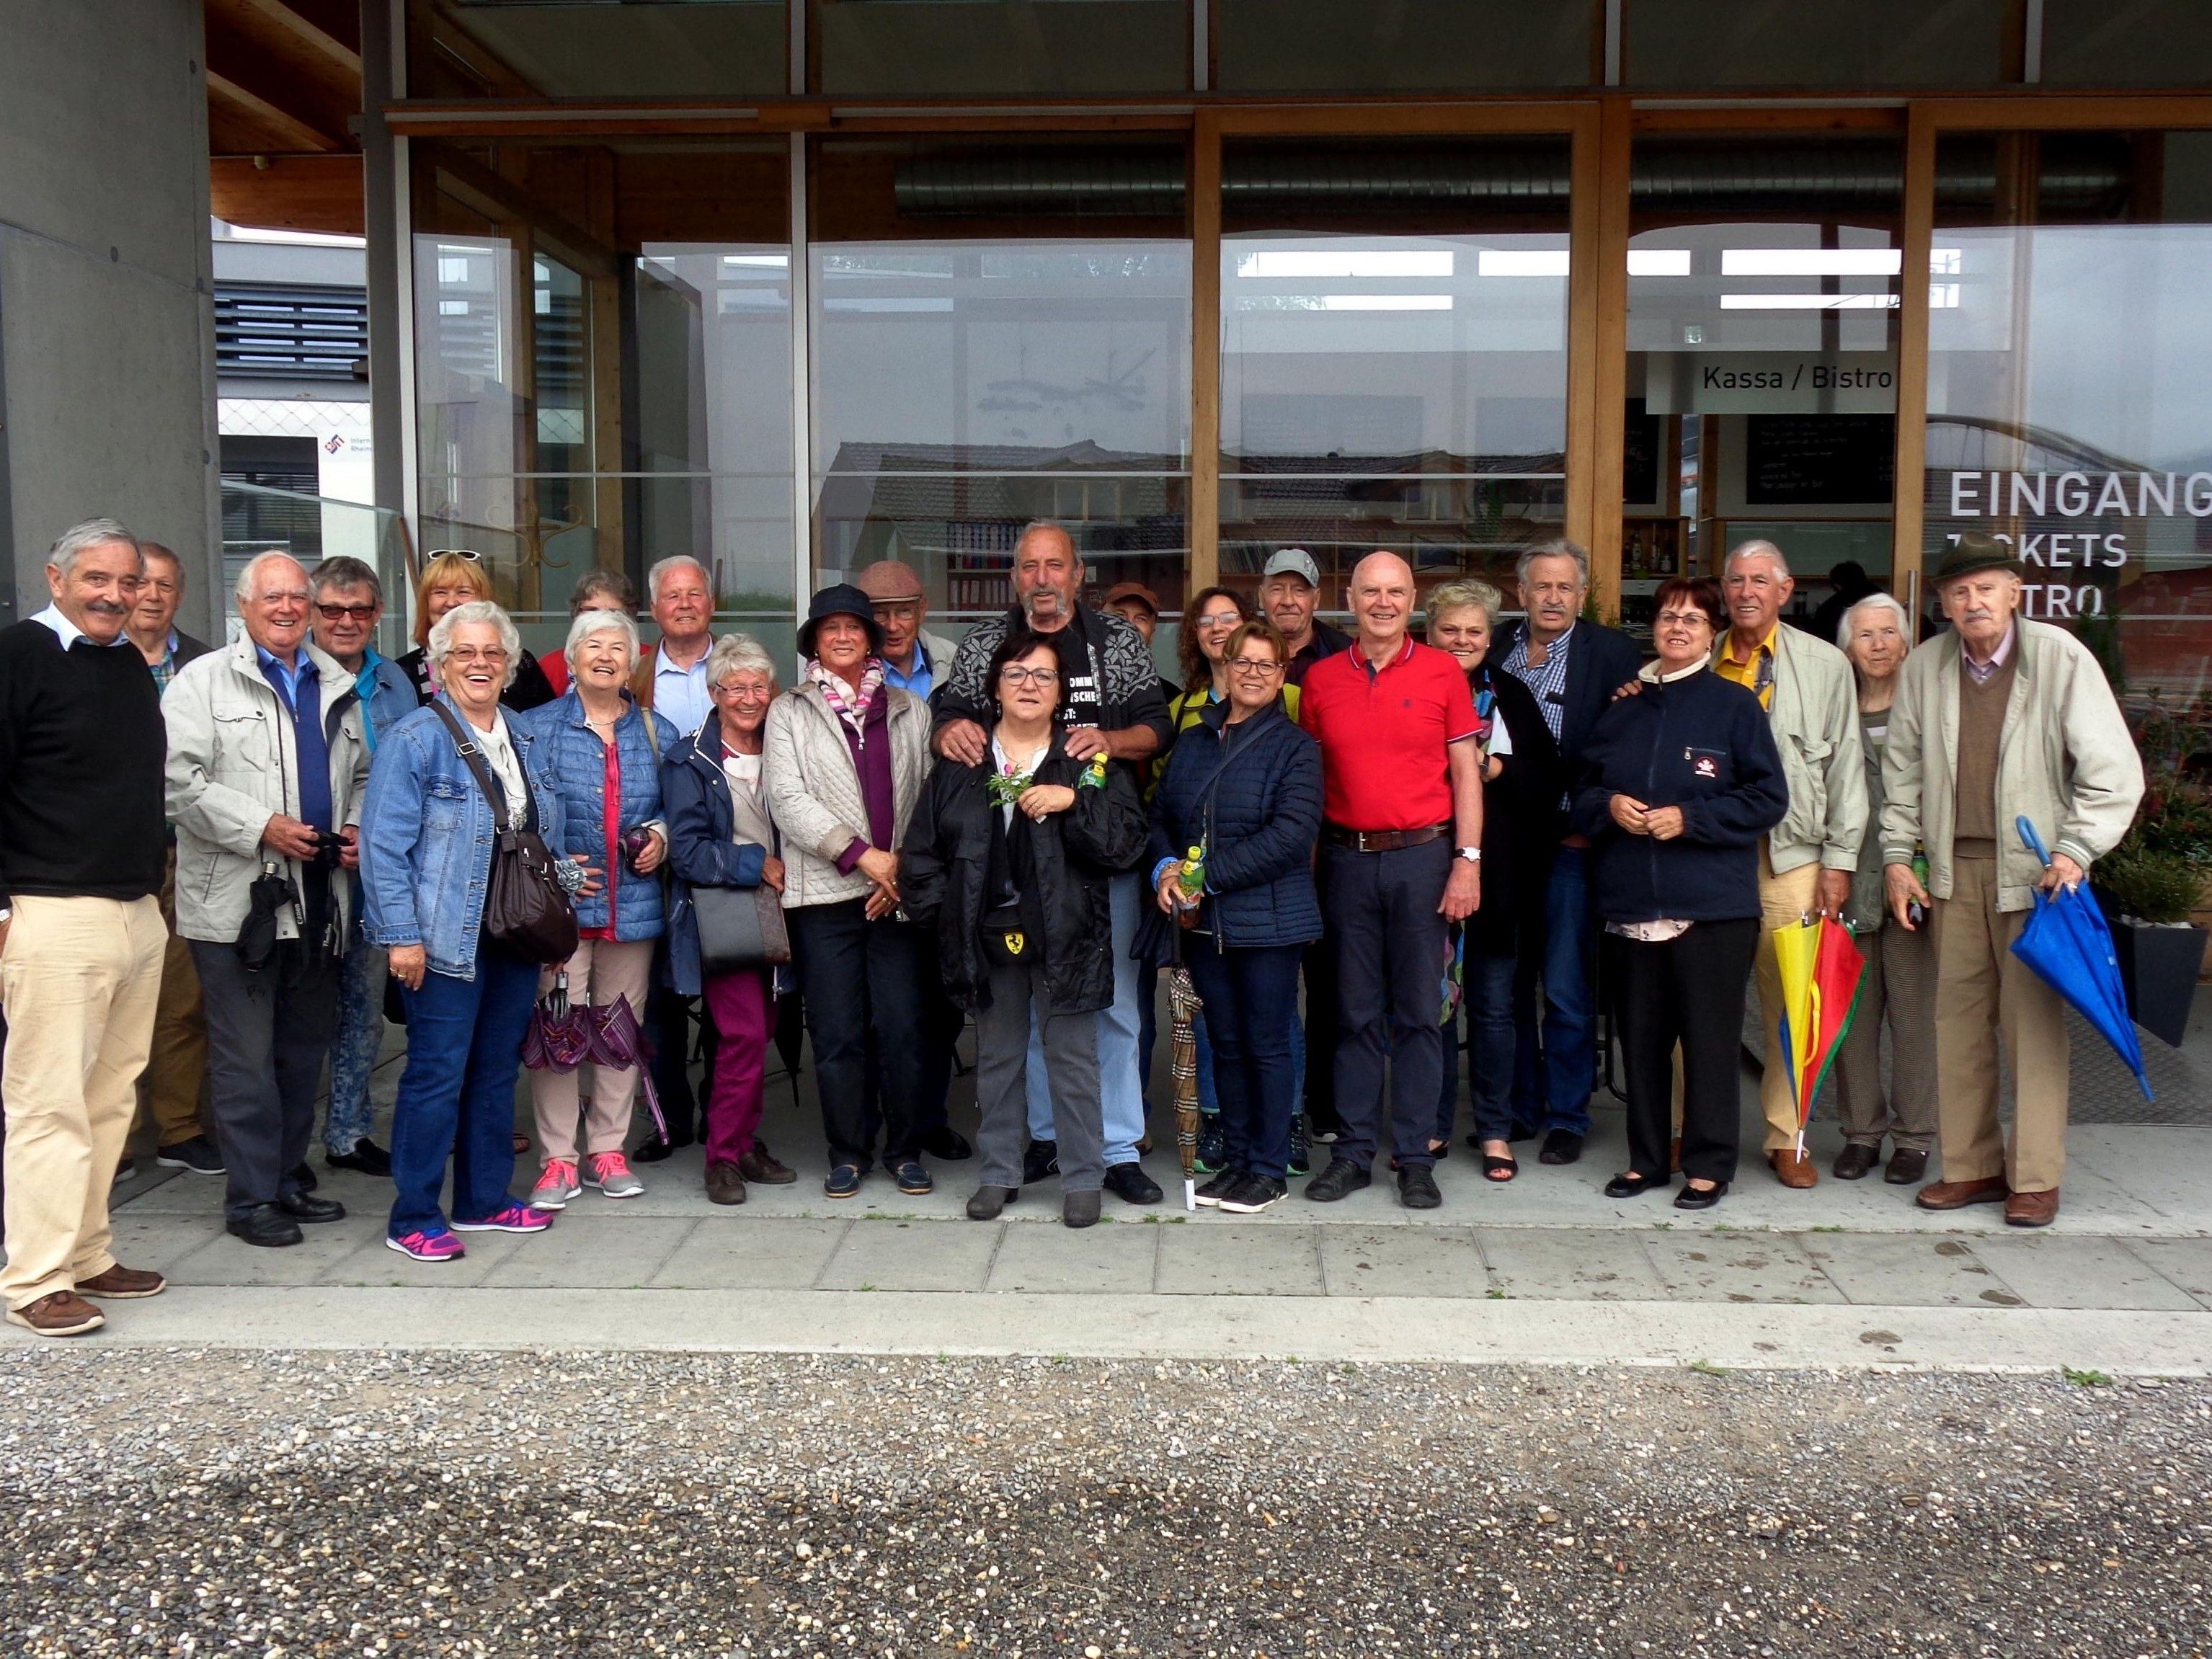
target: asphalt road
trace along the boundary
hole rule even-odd
[[[412,1355],[111,1351],[54,1346],[0,1352],[0,1523],[13,1570],[0,1577],[0,1651],[28,1655],[944,1656],[1650,1655],[2171,1656],[2212,1652],[2212,1385],[2012,1377],[644,1355]]]

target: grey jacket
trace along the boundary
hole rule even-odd
[[[842,873],[836,862],[854,839],[868,840],[866,811],[844,724],[813,684],[803,682],[772,703],[765,725],[763,789],[781,836],[787,877],[782,903],[788,909],[866,897],[872,884],[857,870]],[[885,730],[891,745],[894,811],[890,850],[902,843],[929,765],[930,708],[921,700],[887,684],[879,694],[887,699]]]
[[[165,776],[167,813],[177,833],[176,904],[178,933],[187,939],[221,943],[234,941],[249,909],[249,890],[265,862],[261,836],[272,815],[300,816],[299,766],[295,736],[277,693],[261,672],[253,641],[243,637],[178,670],[162,700],[169,746]],[[303,647],[319,677],[322,722],[328,746],[333,823],[339,828],[357,824],[371,761],[354,676],[311,643]],[[342,935],[350,922],[354,882],[338,879],[331,884]],[[296,938],[296,922],[289,908],[279,908],[278,937]],[[303,879],[300,863],[288,860],[286,867],[295,884]]]
[[[2043,869],[2011,828],[2016,817],[2027,816],[2051,851],[2065,854],[2086,870],[2126,835],[2144,789],[2140,757],[2100,665],[2072,634],[2047,624],[2016,617],[2018,663],[2002,727],[1996,777],[1999,909],[2027,910]],[[1950,632],[1912,651],[1903,665],[1883,760],[1884,800],[1881,824],[1885,863],[1910,864],[1917,842],[1924,848],[1929,868],[1929,891],[1940,901],[1953,896],[1960,677],[1964,671],[1959,636]]]
[[[1856,869],[1869,817],[1854,672],[1843,652],[1784,623],[1777,629],[1770,722],[1782,759],[1790,799],[1785,817],[1768,836],[1769,858],[1777,874],[1816,862],[1831,870],[1850,873]],[[1716,665],[1726,647],[1726,635],[1714,648]]]

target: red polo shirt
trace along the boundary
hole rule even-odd
[[[1447,751],[1449,744],[1474,737],[1480,726],[1465,674],[1450,653],[1407,640],[1399,655],[1377,672],[1359,647],[1324,658],[1308,670],[1302,693],[1299,721],[1318,741],[1323,758],[1327,820],[1336,826],[1364,832],[1419,829],[1451,823],[1455,815]]]

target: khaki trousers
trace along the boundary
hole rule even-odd
[[[1778,963],[1771,936],[1775,930],[1796,924],[1814,911],[1821,866],[1816,862],[1778,875],[1771,869],[1765,842],[1759,851],[1759,889],[1763,926],[1756,958],[1756,975],[1765,1042],[1765,1064],[1760,1089],[1761,1107],[1766,1121],[1764,1149],[1769,1152],[1795,1147],[1799,1130],[1799,1111],[1780,1036],[1784,995]]]
[[[10,1310],[21,1310],[52,1292],[69,1290],[111,1267],[109,1192],[135,1109],[137,1085],[149,1054],[167,933],[154,897],[129,902],[18,895],[0,964],[0,996],[9,1025],[0,1082],[6,1118],[5,1267],[0,1268],[0,1292]]]
[[[187,943],[176,934],[174,902],[175,849],[173,844],[167,855],[159,905],[167,935],[151,1047],[139,1093],[143,1105],[139,1119],[152,1118],[160,1147],[171,1147],[203,1133],[200,1099],[207,1070],[208,1047],[200,984]]]
[[[1942,1176],[1947,1181],[1972,1181],[2002,1176],[2014,1192],[2057,1189],[2063,1174],[2069,1104],[2069,1047],[2062,999],[2008,949],[2032,912],[1997,910],[1997,861],[1954,857],[1952,899],[1935,902],[1933,921],[1936,973],[1935,1033]],[[2000,1125],[1998,1043],[2001,1034],[2014,1085],[2016,1108],[2009,1148]]]
[[[625,996],[642,1027],[655,941],[618,942],[586,938],[565,966],[571,1007],[610,1006]],[[541,1153],[544,1159],[578,1160],[580,1083],[585,1068],[562,1074],[548,1069],[529,1073]],[[617,1070],[593,1066],[589,1120],[584,1135],[586,1153],[622,1152],[631,1125],[638,1076],[635,1066]],[[541,977],[540,994],[551,988],[556,970],[548,969]]]

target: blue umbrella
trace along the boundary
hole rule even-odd
[[[2034,892],[2031,915],[2011,951],[2086,1018],[2134,1072],[2147,1101],[2155,1098],[2144,1071],[2139,1038],[2128,1010],[2113,941],[2101,911],[2087,891],[2061,886],[2055,893]],[[2016,829],[2027,848],[2047,867],[2050,856],[2028,817],[2016,817]]]

